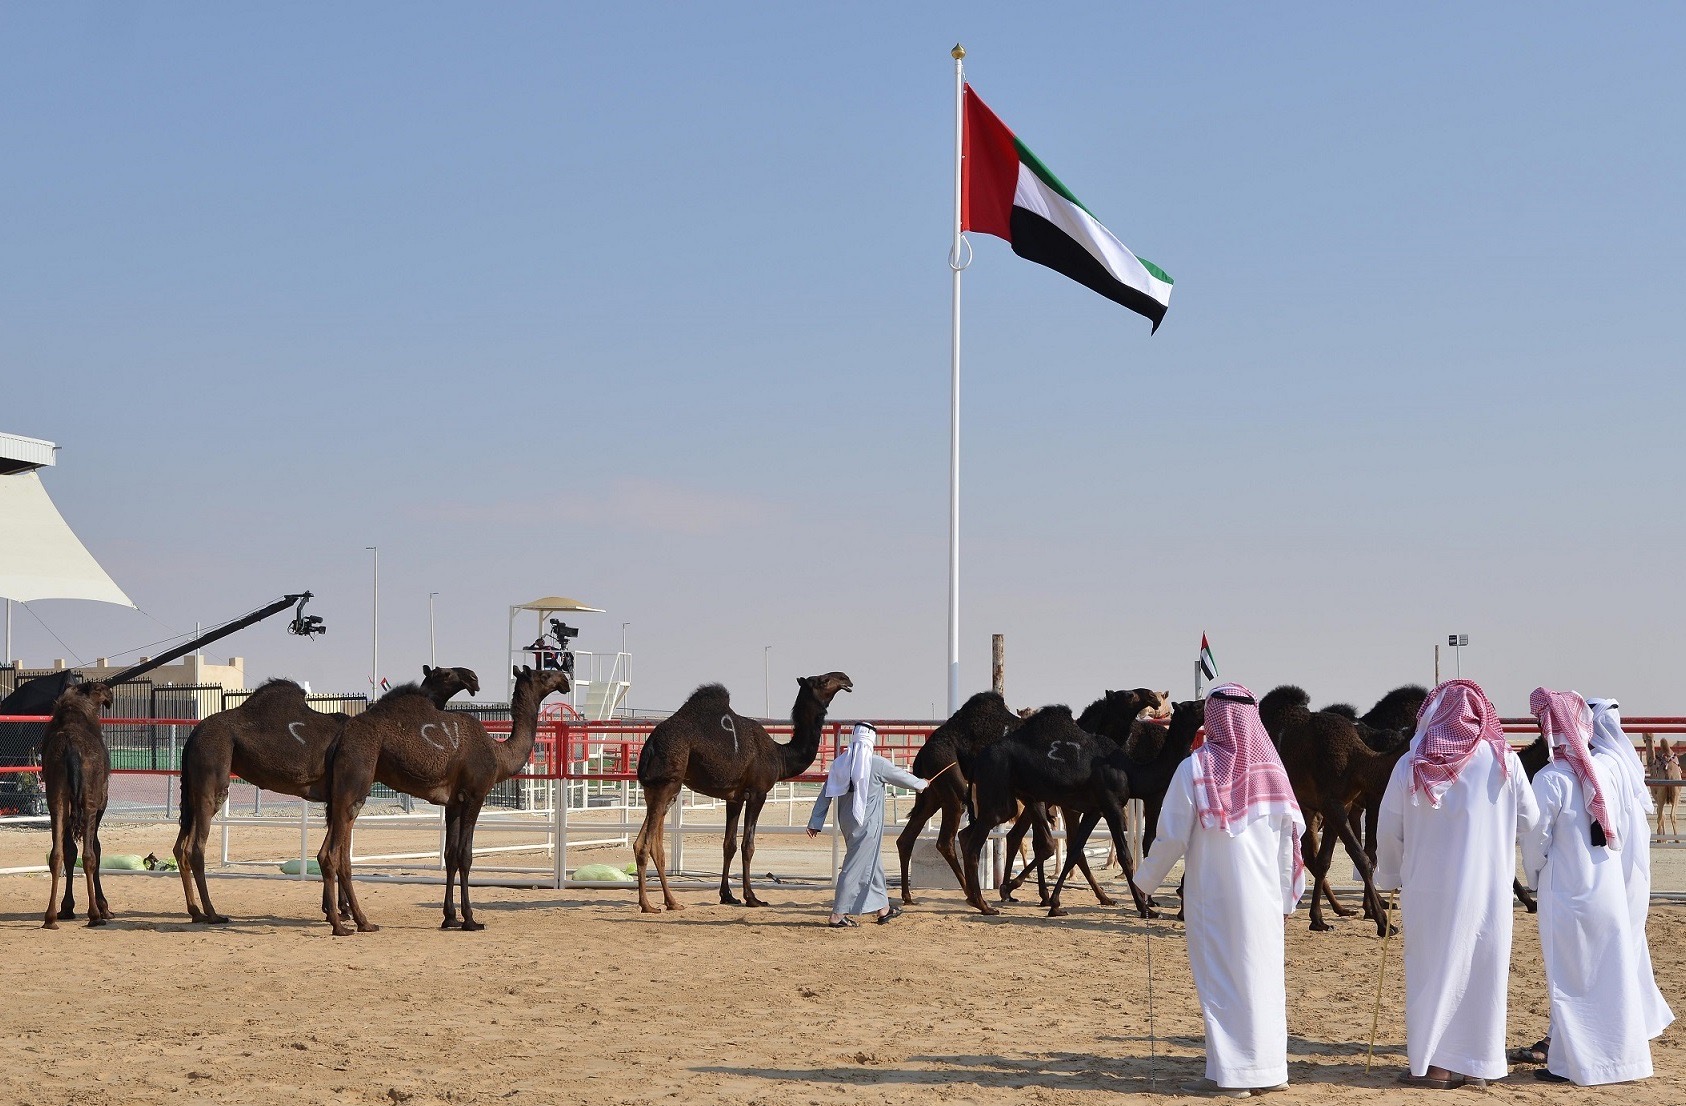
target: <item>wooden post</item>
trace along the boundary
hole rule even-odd
[[[1440,683],[1440,654],[1438,642],[1436,641],[1434,657],[1434,686],[1438,687]]]
[[[992,637],[992,689],[996,694],[1004,696],[1004,635],[995,633]]]

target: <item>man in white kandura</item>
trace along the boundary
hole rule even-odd
[[[1376,886],[1383,891],[1401,888],[1406,993],[1405,1011],[1408,1070],[1399,1080],[1405,1084],[1440,1089],[1483,1084],[1508,1074],[1504,1044],[1513,916],[1511,901],[1519,833],[1533,827],[1539,813],[1522,765],[1506,741],[1497,711],[1474,681],[1452,680],[1437,687],[1420,710],[1410,749],[1397,763],[1383,798],[1377,837]]]
[[[1187,1093],[1239,1098],[1287,1087],[1284,924],[1305,889],[1300,844],[1306,825],[1280,759],[1260,719],[1254,695],[1241,684],[1225,683],[1210,689],[1205,706],[1206,741],[1176,770],[1162,807],[1152,851],[1137,874],[1137,886],[1148,895],[1164,881],[1179,858],[1185,858],[1184,905],[1188,954],[1205,1024],[1207,1053],[1205,1078],[1182,1088]]]
[[[1646,933],[1651,885],[1650,864],[1651,813],[1656,809],[1646,781],[1646,772],[1633,743],[1623,729],[1617,700],[1594,698],[1586,700],[1594,718],[1591,745],[1593,758],[1613,787],[1624,789],[1632,800],[1620,830],[1620,857],[1628,903],[1637,980],[1646,1009],[1645,1032],[1647,1039],[1655,1039],[1673,1022],[1673,1014],[1656,983]],[[1533,1045],[1511,1050],[1512,1062],[1546,1064],[1551,1039],[1549,1033]]]
[[[1524,876],[1538,891],[1538,920],[1550,1008],[1550,1038],[1547,1066],[1534,1072],[1543,1081],[1596,1085],[1648,1078],[1652,1073],[1649,1030],[1656,1017],[1647,988],[1641,985],[1622,850],[1630,846],[1633,798],[1612,758],[1591,754],[1592,711],[1580,694],[1537,688],[1529,702],[1554,759],[1537,774],[1533,786],[1542,817],[1522,841]]]
[[[843,798],[837,809],[838,825],[846,841],[846,853],[837,877],[834,907],[828,924],[834,928],[856,927],[851,915],[874,913],[880,925],[902,915],[901,908],[890,906],[881,858],[884,792],[887,783],[921,792],[929,783],[872,752],[877,731],[868,723],[854,725],[849,745],[831,765],[825,785],[814,806],[807,828],[809,838],[819,834],[833,799]]]

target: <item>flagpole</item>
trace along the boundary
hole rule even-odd
[[[948,713],[951,717],[959,709],[959,501],[960,375],[960,316],[963,237],[962,230],[962,165],[964,122],[964,47],[957,43],[951,51],[955,66],[954,230],[949,261],[952,274],[951,339],[951,433],[949,493],[948,696]]]

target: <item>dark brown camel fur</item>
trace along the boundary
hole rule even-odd
[[[675,713],[654,728],[640,751],[637,773],[647,809],[635,842],[640,910],[646,913],[660,912],[649,900],[645,880],[647,867],[653,857],[667,910],[682,910],[668,883],[665,849],[665,814],[683,787],[728,802],[719,897],[722,904],[739,904],[729,886],[740,815],[744,821],[742,859],[743,905],[758,907],[766,904],[753,893],[750,876],[756,826],[768,793],[778,782],[804,773],[816,758],[829,705],[839,691],[852,691],[852,681],[842,671],[796,679],[799,689],[792,711],[793,733],[789,744],[776,743],[760,723],[732,711],[727,690],[717,683],[699,687]]]
[[[1145,688],[1132,691],[1109,691],[1087,707],[1077,718],[1078,727],[1123,746],[1130,798],[1144,801],[1143,856],[1152,844],[1163,799],[1178,766],[1190,753],[1194,738],[1203,724],[1204,702],[1169,703],[1166,692],[1144,694]],[[1113,905],[1112,900],[1103,894],[1080,851],[1076,861],[1102,905]],[[1003,879],[1001,898],[1006,902],[1031,871],[1029,865],[1017,876]],[[1079,825],[1083,812],[1076,808],[1056,808],[1069,834]],[[1153,704],[1145,709],[1150,718],[1129,715],[1130,707],[1150,697]],[[1040,855],[1030,861],[1038,868],[1038,884],[1044,906],[1048,903],[1041,870]],[[1023,830],[1016,824],[1007,836],[1009,858]]]
[[[1381,799],[1394,766],[1409,744],[1403,742],[1392,752],[1380,755],[1367,746],[1350,720],[1338,714],[1309,710],[1309,698],[1300,687],[1284,685],[1272,690],[1258,703],[1261,720],[1276,745],[1308,827],[1301,844],[1307,867],[1315,878],[1311,900],[1311,931],[1323,931],[1333,928],[1324,921],[1319,886],[1326,884],[1336,842],[1344,844],[1363,880],[1367,915],[1375,918],[1379,933],[1385,929],[1384,912],[1373,878],[1373,866],[1358,837],[1350,811]],[[1313,814],[1323,819],[1322,841],[1309,826]]]
[[[193,728],[181,752],[181,816],[174,851],[182,881],[188,914],[197,923],[225,924],[231,919],[213,910],[207,884],[204,849],[214,818],[227,799],[231,774],[263,790],[301,797],[313,803],[328,800],[328,757],[349,715],[314,711],[303,688],[291,680],[273,679],[263,684],[238,706],[211,715]],[[468,668],[433,668],[423,665],[422,691],[441,709],[457,691],[479,692],[477,675]],[[342,900],[342,912],[350,906]]]
[[[324,880],[324,909],[336,936],[350,935],[339,908],[339,892],[342,887],[358,931],[375,931],[360,907],[351,878],[350,847],[352,826],[374,782],[444,807],[446,826],[444,855],[446,878],[441,929],[482,930],[485,926],[474,918],[469,893],[474,834],[482,807],[493,787],[523,771],[534,748],[540,704],[552,692],[567,693],[572,687],[568,673],[558,670],[536,670],[523,666],[517,674],[511,699],[511,734],[505,742],[492,738],[473,715],[442,710],[422,687],[412,684],[393,689],[363,713],[346,721],[331,757],[327,833],[317,856]],[[460,921],[454,899],[461,895]]]
[[[50,817],[51,843],[48,861],[52,882],[43,928],[57,929],[59,916],[74,920],[74,868],[79,841],[88,896],[88,927],[104,926],[112,914],[103,891],[100,872],[102,850],[98,832],[107,807],[110,764],[101,728],[100,711],[112,702],[111,692],[104,682],[88,682],[69,686],[57,699],[43,740],[41,774]],[[61,871],[67,880],[62,905],[57,901]]]
[[[959,710],[927,738],[914,759],[912,773],[933,782],[926,790],[917,794],[906,825],[896,841],[901,864],[901,898],[904,903],[913,904],[909,862],[919,835],[934,814],[941,814],[936,848],[964,887],[956,845],[967,783],[958,755],[971,755],[1016,729],[1031,712],[1009,710],[1000,694],[982,691],[969,699]],[[1055,851],[1049,821],[1039,803],[1023,807],[1008,836],[1008,855],[1020,849],[1025,832],[1033,830],[1039,856],[1046,857]],[[1112,905],[1084,863],[1083,871],[1102,905]],[[1043,883],[1043,900],[1046,904],[1046,887]],[[1038,860],[1039,880],[1043,872]]]
[[[1134,883],[1134,867],[1123,838],[1123,805],[1131,798],[1126,754],[1117,740],[1082,729],[1066,705],[1044,707],[1011,734],[961,763],[971,780],[967,803],[971,824],[959,834],[968,904],[986,914],[1000,913],[982,898],[977,871],[982,846],[995,827],[1017,815],[1018,802],[1050,804],[1081,815],[1068,839],[1066,859],[1049,900],[1049,917],[1065,916],[1059,902],[1064,882],[1080,856],[1089,834],[1104,817],[1125,873],[1135,905],[1143,917],[1152,916],[1144,897]],[[1159,707],[1159,693],[1138,689],[1104,698],[1110,718],[1095,728],[1121,732],[1145,709]]]

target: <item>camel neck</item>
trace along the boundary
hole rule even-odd
[[[500,778],[506,779],[521,771],[529,760],[535,743],[538,714],[543,695],[537,693],[533,687],[524,681],[518,681],[512,695],[511,708],[511,736],[496,747]]]
[[[828,708],[819,702],[806,687],[800,691],[792,710],[793,733],[791,741],[782,748],[783,764],[780,778],[790,778],[805,772],[812,764],[817,756]]]

